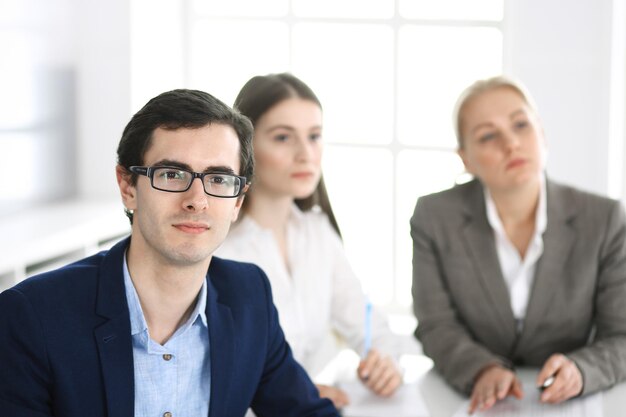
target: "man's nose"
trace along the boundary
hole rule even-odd
[[[208,196],[205,192],[203,182],[201,178],[194,178],[189,189],[184,193],[185,196],[184,205],[186,209],[194,211],[198,211],[206,209],[208,206]]]

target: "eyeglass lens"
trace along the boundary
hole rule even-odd
[[[184,170],[179,170],[171,168],[157,168],[153,170],[152,181],[152,185],[156,188],[167,191],[184,191],[189,188],[194,177],[192,173]],[[217,173],[208,173],[203,175],[203,183],[205,192],[212,195],[228,197],[236,196],[239,192],[241,186],[239,177],[233,175]]]

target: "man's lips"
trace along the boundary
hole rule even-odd
[[[174,227],[183,232],[193,234],[199,234],[204,232],[208,230],[209,226],[205,224],[201,223],[180,223],[172,225],[174,226]]]

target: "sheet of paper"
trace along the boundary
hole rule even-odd
[[[471,417],[587,417],[603,417],[603,409],[602,394],[598,393],[593,395],[580,398],[576,398],[557,405],[545,404],[539,402],[539,391],[535,386],[534,381],[522,381],[525,397],[521,400],[510,397],[495,404],[491,409],[480,412],[475,412]],[[469,401],[465,401],[456,412],[454,417],[468,417],[467,410],[469,406]]]
[[[340,411],[343,417],[429,417],[430,415],[416,383],[402,385],[392,396],[387,398],[377,396],[373,393],[359,381],[342,382],[339,387],[347,393],[350,399],[350,404]]]

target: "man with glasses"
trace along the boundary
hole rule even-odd
[[[190,90],[176,90],[159,95],[147,103],[127,124],[118,147],[117,179],[124,207],[131,223],[131,236],[107,251],[54,271],[33,277],[0,294],[0,414],[5,417],[192,416],[230,417],[243,416],[249,406],[260,416],[338,416],[330,401],[321,399],[307,375],[293,359],[278,322],[267,278],[257,266],[212,258],[212,254],[223,241],[232,222],[236,220],[253,171],[252,146],[252,126],[247,119],[207,93]]]

